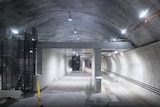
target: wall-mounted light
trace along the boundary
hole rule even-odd
[[[11,32],[14,34],[18,34],[19,33],[18,29],[11,29]]]
[[[142,18],[146,17],[147,13],[148,13],[149,9],[147,9],[145,10],[140,12],[139,18]]]

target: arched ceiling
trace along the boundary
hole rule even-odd
[[[34,27],[38,30],[39,40],[42,41],[63,42],[68,41],[77,41],[76,37],[79,37],[79,41],[86,42],[94,41],[98,42],[107,41],[116,38],[126,39],[133,43],[136,47],[155,42],[160,40],[160,16],[159,12],[156,17],[155,17],[150,21],[142,26],[139,27],[128,36],[124,38],[124,34],[121,34],[121,29],[126,29],[128,33],[135,28],[139,24],[160,10],[160,0],[0,0],[0,28],[7,28],[13,26],[17,26],[22,31]],[[148,9],[148,15],[144,19],[140,19],[139,16],[140,11],[144,10]],[[71,15],[72,21],[68,21],[68,19]],[[77,30],[77,34],[73,34],[75,29]]]

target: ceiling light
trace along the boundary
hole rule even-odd
[[[68,21],[72,21],[71,14],[70,10],[68,13],[69,15]]]
[[[20,32],[16,29],[11,29],[12,33],[14,34],[18,34]]]
[[[108,56],[111,56],[111,54],[108,54]]]
[[[76,52],[76,56],[79,56],[78,52],[77,54]]]
[[[32,41],[35,41],[35,38],[32,38]]]
[[[69,17],[68,21],[72,21],[71,17],[70,19]]]
[[[121,52],[120,55],[123,55],[123,52]]]
[[[80,39],[78,35],[77,40],[79,40]]]
[[[74,52],[73,50],[73,54],[76,54],[75,50]]]
[[[33,50],[28,51],[32,54],[33,52]]]
[[[139,18],[143,18],[147,15],[148,11],[148,9],[146,10],[141,12],[139,16]]]
[[[118,51],[116,49],[114,53],[117,54],[118,54]]]
[[[76,28],[75,28],[74,32],[76,35],[77,31]]]
[[[121,34],[125,34],[127,30],[128,29],[121,29]]]

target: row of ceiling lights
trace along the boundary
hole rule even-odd
[[[69,16],[68,21],[71,22],[72,21],[71,12],[70,11],[68,12]],[[77,29],[75,27],[74,32],[74,34],[77,34]],[[80,40],[80,38],[81,37],[77,36],[77,40]]]
[[[149,10],[150,9],[146,9],[146,10],[141,11],[139,15],[139,18],[142,19],[146,17]],[[127,32],[127,28],[123,28],[125,29],[120,29],[122,35],[125,35]],[[116,40],[116,38],[113,38],[112,41],[115,42]]]
[[[141,19],[146,18],[147,14],[149,10],[150,9],[146,9],[142,11],[141,11],[139,15],[140,20]],[[121,29],[121,34],[125,35],[127,32],[127,28],[123,29]]]
[[[142,11],[141,11],[139,15],[140,20],[141,19],[146,18],[146,17],[148,13],[149,9],[147,9]],[[123,55],[123,53],[121,52],[117,52],[119,51],[115,50],[114,53],[110,53],[106,56],[111,56],[117,54]],[[121,29],[121,34],[123,35],[127,34],[127,28],[123,29]],[[116,38],[112,38],[114,39],[111,41],[115,42],[116,40]]]

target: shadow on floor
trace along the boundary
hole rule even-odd
[[[0,103],[2,101],[6,101],[4,103],[0,104],[0,107],[7,107],[18,101],[18,99],[14,99],[9,97],[7,98],[0,99]]]

